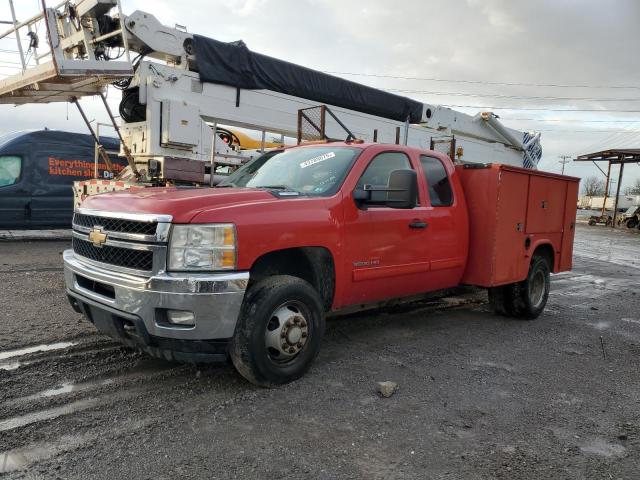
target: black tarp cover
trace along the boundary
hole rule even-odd
[[[319,102],[399,121],[404,121],[408,118],[411,123],[421,122],[423,104],[414,100],[379,90],[278,59],[250,51],[243,42],[226,43],[194,34],[194,49],[201,82],[222,84],[245,89],[266,89]]]

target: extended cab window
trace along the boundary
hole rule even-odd
[[[432,206],[450,206],[453,202],[453,193],[450,182],[445,169],[441,161],[435,158],[426,156],[421,156],[421,162],[428,187],[429,195]]]
[[[387,187],[391,172],[395,170],[411,169],[410,161],[406,154],[399,152],[384,152],[376,156],[369,164],[357,183],[357,187],[362,188],[366,185],[377,187]],[[371,201],[385,201],[388,192],[374,191],[371,194]]]
[[[15,156],[0,156],[0,187],[12,185],[16,183],[20,180],[22,167],[22,161],[21,157]]]
[[[217,187],[242,187],[271,189],[313,196],[330,196],[337,192],[361,149],[346,147],[329,147],[323,146],[301,148],[268,153],[246,164],[221,182]]]

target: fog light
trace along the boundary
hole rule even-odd
[[[167,310],[166,312],[168,323],[184,326],[195,326],[195,321],[194,314],[188,311],[172,310]]]

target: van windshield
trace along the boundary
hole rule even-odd
[[[311,196],[330,196],[337,192],[360,150],[359,148],[319,146],[269,152],[262,156],[246,164],[221,182],[217,187],[238,187],[261,188],[290,192]]]

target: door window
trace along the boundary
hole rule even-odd
[[[0,156],[0,187],[16,184],[20,180],[22,167],[22,158],[17,156]]]
[[[387,187],[391,172],[395,170],[411,169],[409,158],[404,153],[398,152],[385,152],[378,155],[370,162],[365,171],[357,183],[357,187],[362,188],[366,185],[378,187]],[[387,196],[387,192],[377,191],[371,192],[371,200],[381,202],[386,200]]]
[[[435,158],[426,156],[421,156],[421,161],[427,185],[432,206],[450,206],[453,202],[453,193],[450,182],[445,169],[441,161]]]

